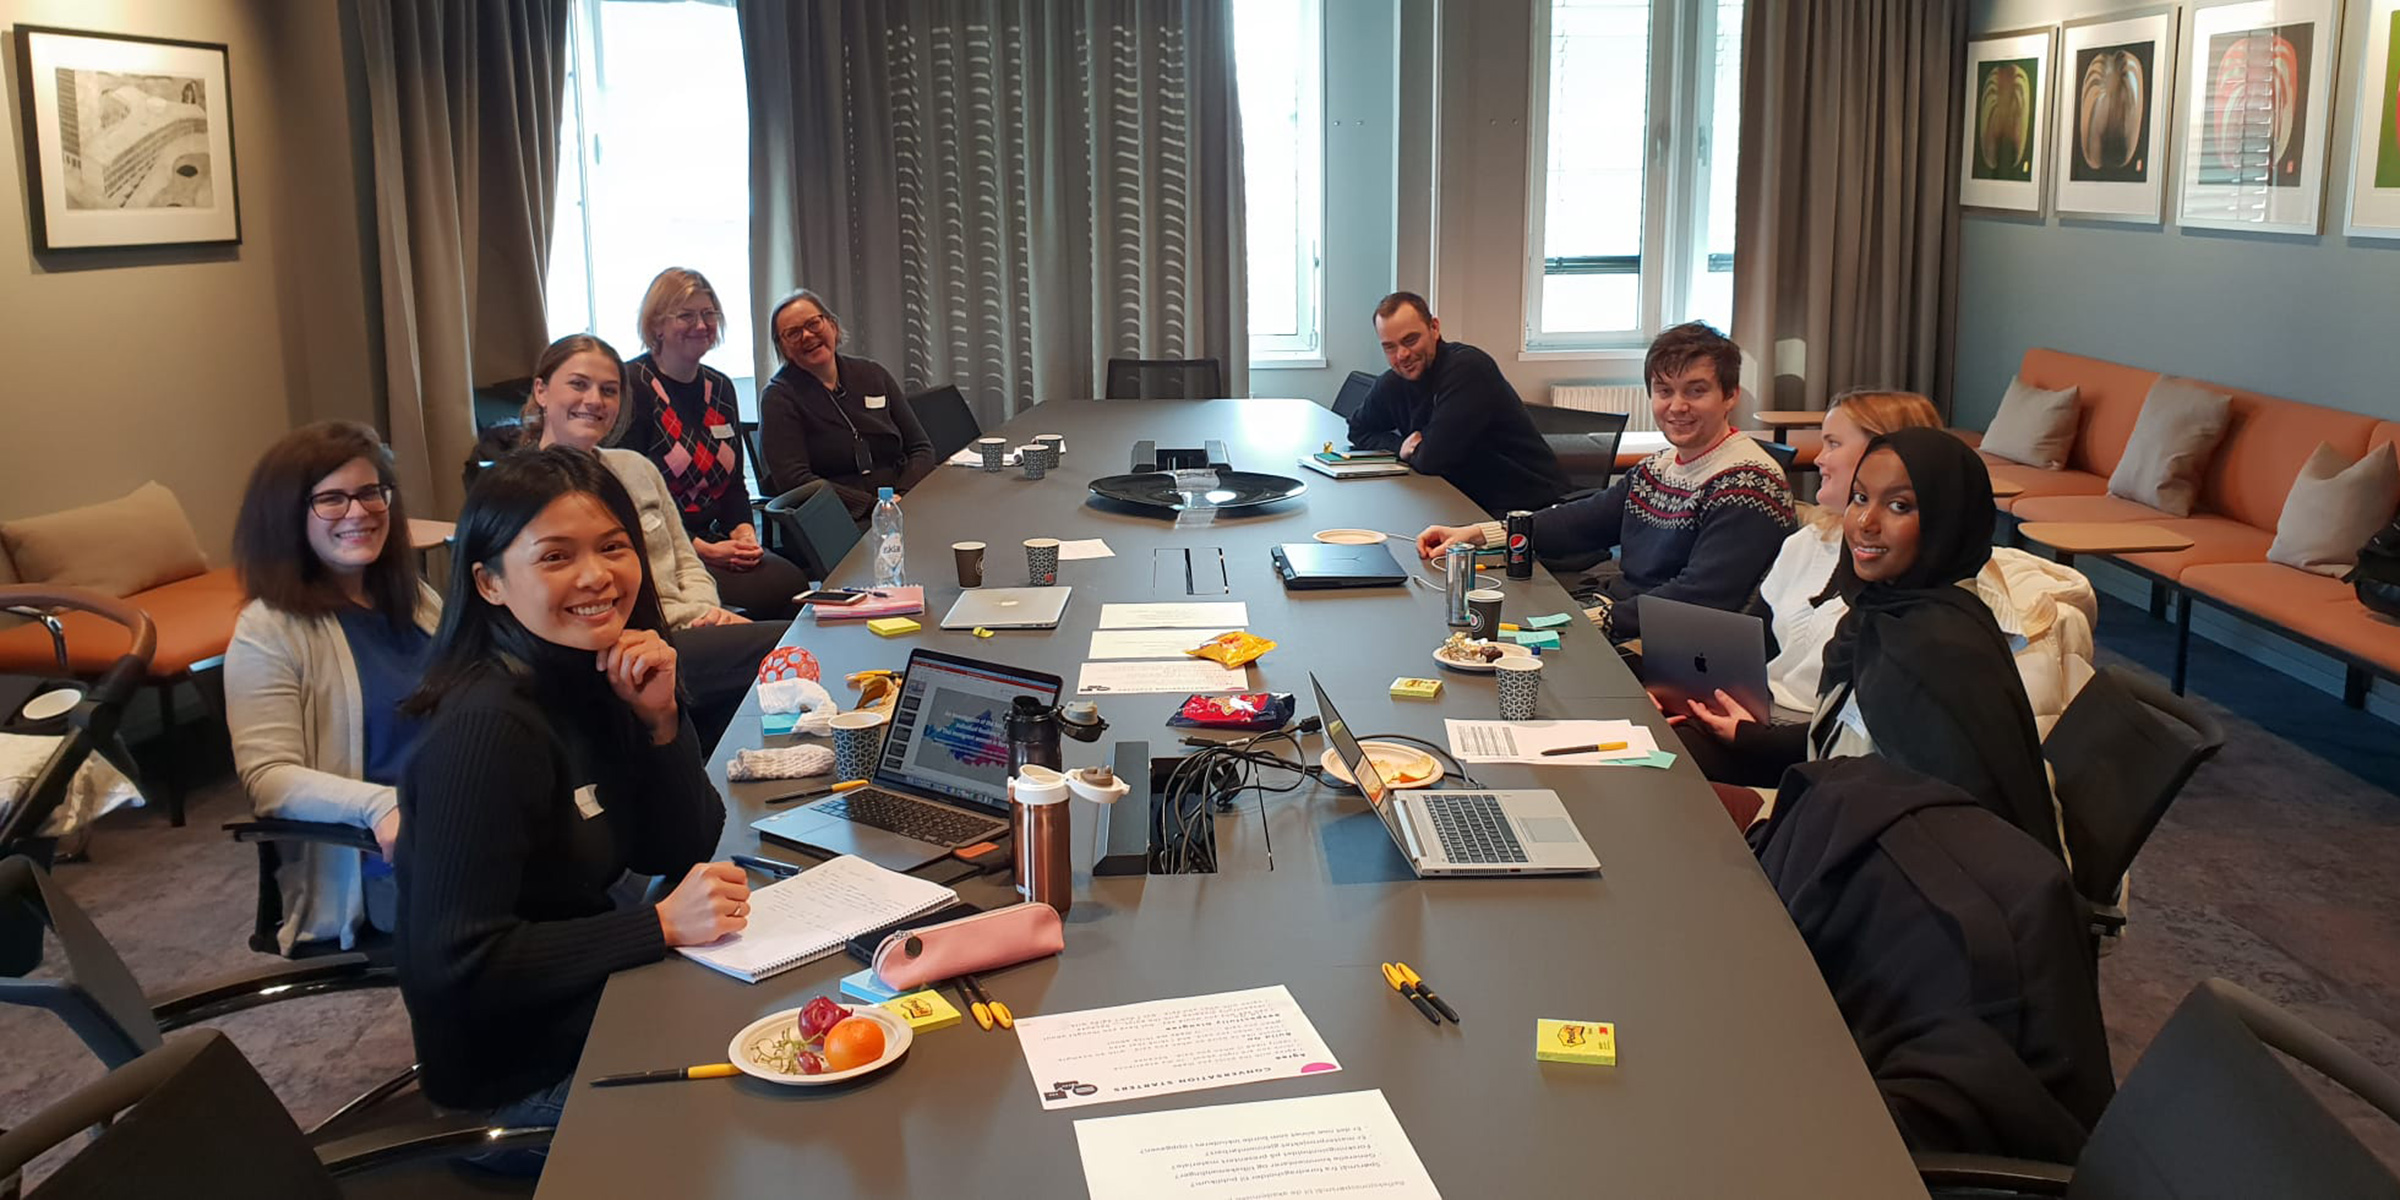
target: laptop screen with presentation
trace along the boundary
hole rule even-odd
[[[887,789],[945,798],[993,815],[1007,815],[1006,779],[1008,752],[1005,717],[1015,696],[1032,696],[1046,706],[1058,702],[1063,681],[1055,675],[921,649],[911,655],[873,781]]]

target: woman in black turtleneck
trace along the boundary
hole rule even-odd
[[[704,944],[744,926],[749,895],[738,867],[705,861],[714,850],[725,818],[678,697],[675,650],[666,637],[632,501],[613,473],[589,452],[557,447],[507,457],[478,478],[459,520],[456,569],[424,682],[405,706],[431,720],[400,780],[396,960],[428,1098],[446,1107],[489,1112],[498,1124],[554,1124],[607,975],[663,956],[670,946]],[[663,902],[618,908],[608,889],[627,870],[680,880]],[[487,1166],[539,1170],[519,1151]]]

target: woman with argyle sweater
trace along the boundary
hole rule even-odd
[[[723,313],[710,283],[696,271],[672,266],[652,280],[637,318],[647,353],[625,363],[622,413],[614,443],[647,455],[663,474],[693,546],[726,605],[761,620],[785,620],[797,614],[791,598],[810,586],[802,568],[764,548],[757,536],[743,464],[746,448],[738,427],[737,397],[731,379],[700,361],[722,338]]]
[[[1784,470],[1754,440],[1730,427],[1739,377],[1739,349],[1708,325],[1695,322],[1665,331],[1651,346],[1645,363],[1654,419],[1670,445],[1642,461],[1602,493],[1543,509],[1533,515],[1531,541],[1537,554],[1561,558],[1614,548],[1616,561],[1601,564],[1576,591],[1594,625],[1616,642],[1640,636],[1639,599],[1647,594],[1732,611],[1745,607],[1797,521]],[[1418,538],[1420,554],[1432,559],[1453,544],[1498,545],[1506,535],[1499,521],[1473,525],[1429,527]]]

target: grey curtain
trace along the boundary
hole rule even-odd
[[[988,425],[1042,399],[1097,396],[1108,357],[1220,358],[1232,394],[1247,392],[1244,206],[1229,0],[824,0],[808,4],[739,0],[751,113],[753,281],[763,379],[779,365],[766,323],[772,304],[796,285],[818,290],[842,319],[851,352],[881,361],[913,389],[955,382]]]
[[[1735,261],[1735,338],[1761,362],[1765,407],[1821,410],[1831,396],[1851,386],[1883,386],[1922,391],[1948,412],[1955,333],[1958,215],[1956,162],[1968,17],[1966,0],[1750,0],[1746,10]]]
[[[358,19],[368,95],[375,214],[390,412],[388,435],[414,512],[454,514],[463,498],[460,468],[475,442],[472,387],[526,376],[547,339],[543,299],[557,169],[559,108],[567,60],[567,18],[572,0],[352,0]]]

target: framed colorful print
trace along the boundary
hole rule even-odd
[[[2047,130],[2047,90],[2051,85],[2053,29],[1992,34],[1969,41],[1966,80],[1967,90],[1961,168],[1961,202],[1964,206],[2006,211],[2041,213],[2049,158],[2044,143]]]
[[[33,243],[40,251],[103,247],[239,243],[240,239],[226,45],[17,25],[15,33]]]
[[[2400,238],[2400,0],[2372,0],[2366,32],[2367,44],[2358,96],[2358,120],[2352,150],[2352,190],[2346,231],[2350,236]]]
[[[2316,234],[2321,228],[2332,93],[2330,84],[2338,59],[2339,0],[2244,0],[2194,8],[2185,86],[2184,141],[2180,155],[2180,223],[2185,226],[2261,232]]]
[[[2157,225],[2164,218],[2177,10],[2165,5],[2136,12],[2068,22],[2062,27],[2054,163],[2054,206],[2058,214]]]

